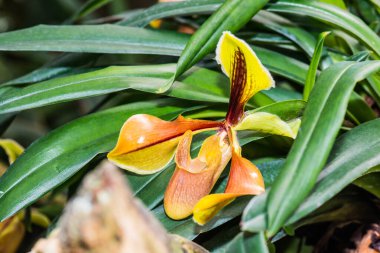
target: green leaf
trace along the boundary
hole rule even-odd
[[[83,6],[68,19],[65,23],[65,24],[69,24],[73,23],[78,20],[79,20],[95,11],[100,8],[114,0],[88,0],[87,2],[83,4]]]
[[[362,188],[376,196],[378,198],[380,198],[380,173],[376,172],[378,173],[370,173],[365,175],[354,181],[354,184]]]
[[[134,89],[146,92],[154,93],[166,84],[175,71],[175,65],[171,64],[166,65],[128,66],[114,66],[95,71],[53,79],[23,87],[8,87],[0,88],[0,92],[4,90],[0,104],[0,114],[18,111],[89,97],[107,94],[128,89]],[[222,74],[210,70],[198,68],[193,68],[176,81],[173,86],[165,95],[190,100],[228,103],[228,96],[229,80]],[[293,75],[285,70],[287,63],[280,61],[275,64],[284,70],[284,74]],[[269,59],[270,53],[259,51],[261,55],[265,55]],[[298,70],[297,73],[303,73]]]
[[[343,135],[337,140],[330,154],[328,162],[326,166],[320,175],[314,188],[311,193],[289,219],[287,220],[286,225],[290,225],[294,224],[322,206],[333,197],[339,193],[345,187],[364,174],[374,166],[380,164],[380,133],[378,130],[380,126],[380,118],[366,123],[362,124]],[[267,229],[266,209],[267,193],[253,198],[244,211],[242,220],[243,222],[243,230],[254,232]]]
[[[286,26],[287,25],[267,24],[263,23],[264,27],[266,27],[282,35],[287,38],[293,42],[305,52],[307,56],[311,58],[316,44],[316,41],[313,35],[303,29],[298,27]]]
[[[272,72],[276,74],[287,78],[299,84],[303,85],[305,81],[307,74],[308,69],[308,65],[302,62],[291,57],[286,56],[280,53],[275,52],[270,50],[258,47],[253,47],[253,49],[256,53],[259,58],[268,69]]]
[[[4,94],[0,103],[0,113],[11,112],[34,108],[50,104],[73,100],[74,99],[82,98],[114,92],[129,88],[140,88],[145,84],[149,82],[151,86],[145,85],[145,89],[149,90],[152,88],[158,87],[166,81],[165,77],[170,76],[173,70],[173,65],[164,65],[160,67],[156,66],[136,67],[110,67],[97,71],[76,75],[54,79],[20,88],[18,87],[13,87]]]
[[[204,226],[199,226],[193,221],[191,217],[183,220],[177,221],[171,219],[167,217],[163,208],[163,204],[154,209],[153,212],[157,218],[164,226],[169,233],[177,234],[192,240],[198,235],[209,231],[224,224],[229,221],[239,216],[249,201],[250,197],[243,197],[236,200],[218,213],[218,216],[210,222]]]
[[[376,8],[373,4],[370,3],[370,1],[359,1],[352,3],[352,4],[355,8],[357,12],[366,23],[369,24],[372,29],[377,32],[379,31],[378,28],[376,29],[377,24],[378,26],[379,20],[379,13],[377,13]]]
[[[360,125],[338,139],[332,151],[328,162],[325,168],[319,176],[318,182],[315,186],[312,192],[299,207],[286,224],[291,224],[299,220],[319,207],[338,193],[345,187],[359,177],[364,174],[371,168],[380,164],[380,134],[378,130],[380,126],[380,119],[376,119]]]
[[[221,227],[219,228],[214,230],[213,234],[207,240],[207,241],[202,242],[202,246],[211,252],[215,253],[220,252],[225,252],[225,249],[228,243],[229,243],[233,240],[235,236],[241,232],[238,223],[234,221],[227,225],[229,226]]]
[[[302,100],[288,100],[286,101],[282,101],[278,102],[265,106],[252,110],[244,112],[247,114],[250,114],[258,112],[265,112],[277,115],[283,120],[286,121],[290,121],[297,118],[301,117],[303,113],[306,103]]]
[[[0,134],[1,134],[6,131],[9,126],[12,122],[15,116],[14,114],[10,113],[11,114],[6,114],[0,115]],[[10,89],[5,87],[0,89],[0,96],[2,97],[4,93],[8,91]]]
[[[347,11],[322,3],[315,1],[308,1],[304,0],[294,1],[285,1],[283,0],[269,6],[268,11],[274,12],[285,13],[293,15],[306,15],[321,21],[327,23],[333,27],[337,27],[349,33],[366,44],[375,52],[380,56],[380,38],[361,20]],[[138,15],[135,17],[131,17],[125,22],[128,24],[146,26],[151,20],[162,18],[179,15],[189,15],[197,13],[209,13],[217,9],[223,1],[221,0],[214,0],[210,1],[206,0],[193,0],[192,3],[186,1],[177,3],[166,3],[158,4],[146,10],[143,15]]]
[[[280,171],[284,164],[285,160],[286,159],[280,158],[267,157],[263,158],[251,160],[251,162],[257,166],[263,176],[265,184],[266,187],[270,187],[273,183],[277,177]]]
[[[273,73],[288,79],[297,83],[303,85],[306,77],[308,66],[304,63],[295,59],[273,51],[259,47],[253,47],[258,56],[266,67]],[[56,62],[58,63],[52,65],[45,68],[38,69],[20,78],[11,81],[4,84],[11,86],[28,83],[37,82],[56,77],[57,75],[68,74],[74,75],[78,70],[74,71],[72,67],[60,67],[60,62]],[[105,50],[103,46],[99,46],[99,50]],[[273,89],[265,92],[273,93]],[[182,81],[182,78],[177,79]],[[113,52],[117,54],[117,51]],[[257,94],[263,94],[262,92]]]
[[[380,56],[380,39],[377,34],[368,27],[362,20],[348,12],[339,8],[315,1],[297,0],[299,1],[289,1],[283,0],[269,6],[268,11],[291,14],[294,15],[305,15],[317,19],[334,27],[337,27],[350,34],[365,44],[379,56]]]
[[[375,119],[377,117],[375,113],[372,109],[367,103],[360,95],[355,92],[353,92],[350,97],[348,108],[350,115],[352,115],[359,124],[368,121]]]
[[[136,14],[128,17],[119,23],[121,25],[141,27],[147,26],[151,21],[158,19],[176,16],[187,15],[200,14],[204,14],[211,13],[218,9],[223,1],[221,0],[193,0],[191,1],[184,1],[172,2],[160,3],[156,4],[151,7],[146,9],[140,13],[136,13]]]
[[[270,191],[270,189],[266,189],[266,192],[258,196],[253,197],[249,204],[246,207],[243,213],[242,218],[242,229],[243,231],[254,232],[259,232],[267,230],[268,226],[267,221],[267,215],[266,210],[267,206],[268,194]]]
[[[370,56],[370,52],[368,51],[362,51],[358,52],[354,54],[349,57],[346,58],[346,61],[355,61],[359,62],[363,61],[368,60],[369,56]]]
[[[157,54],[158,55],[177,55],[183,50],[183,45],[187,42],[188,36],[183,34],[159,30],[150,30],[142,28],[128,27],[106,24],[108,25],[95,25],[57,26],[41,25],[24,29],[0,34],[0,51],[48,51],[71,52],[111,53]]]
[[[17,87],[6,87],[7,91],[4,93],[0,102],[0,114],[12,112],[44,106],[51,104],[121,91],[129,88],[152,93],[164,85],[169,77],[174,73],[175,65],[170,64],[166,65],[136,66],[116,66],[82,74],[53,79],[21,88]],[[166,95],[170,96],[192,100],[214,102],[228,102],[228,80],[222,75],[216,72],[205,69],[193,69],[180,79],[183,82],[176,82],[173,87]]]
[[[323,45],[325,38],[331,33],[329,32],[324,32],[319,35],[318,41],[315,48],[309,68],[306,79],[304,89],[303,96],[305,101],[307,101],[309,97],[311,91],[314,85],[317,73],[318,67],[322,54],[323,49]]]
[[[222,253],[249,253],[253,252],[262,253],[268,253],[270,252],[268,248],[264,233],[263,232],[255,234],[245,233],[241,232],[243,233],[236,234],[238,235],[229,243],[224,247],[215,252]]]
[[[278,35],[270,33],[261,33],[257,32],[259,33],[255,33],[251,36],[242,36],[242,37],[246,42],[251,43],[257,45],[271,45],[275,46],[282,45],[293,45],[292,41],[288,39],[281,35]]]
[[[212,16],[208,18],[190,39],[180,57],[178,61],[177,69],[174,78],[179,76],[209,53],[215,50],[218,41],[221,36],[223,31],[228,31],[235,32],[248,22],[258,11],[264,7],[268,0],[227,0],[222,5]],[[168,82],[167,90],[172,85]]]
[[[377,219],[378,213],[378,209],[375,208],[369,198],[366,198],[356,192],[354,188],[348,188],[327,202],[321,207],[306,217],[293,224],[287,226],[285,229],[289,230],[294,232],[295,229],[305,226],[305,225],[326,222],[340,223],[343,222],[349,222],[353,220],[363,220],[363,216],[367,220],[373,220]],[[279,234],[275,240],[281,239],[281,234]]]
[[[126,19],[116,24],[137,27],[143,27],[149,24],[153,19],[163,18],[172,16],[196,14],[211,13],[220,7],[222,0],[192,0],[191,2],[187,1],[160,3],[158,3],[147,9],[139,11],[132,15],[128,15]],[[7,82],[10,84],[18,84],[36,82],[42,81],[54,77],[58,74],[61,74],[72,69],[66,66],[72,66],[73,61],[77,61],[76,59],[82,60],[83,58],[87,59],[88,56],[84,57],[84,55],[70,54],[62,57],[58,57],[58,59],[49,64],[30,73],[20,78]],[[103,50],[104,45],[100,44],[98,50]],[[186,46],[184,42],[182,49]],[[177,52],[179,57],[181,52]],[[117,50],[111,53],[116,53]]]
[[[377,73],[367,78],[368,83],[374,94],[373,95],[374,99],[378,101],[377,102],[378,106],[380,106],[380,74],[378,73]]]
[[[15,115],[13,114],[3,114],[5,115],[0,115],[0,134],[3,134],[7,129],[12,122],[15,117]]]
[[[340,8],[345,10],[347,9],[345,4],[343,0],[320,0],[318,1],[323,2],[329,4],[334,5]]]
[[[90,57],[93,57],[93,55],[88,55],[76,53],[77,54],[71,54],[67,53],[69,54],[64,54],[59,56],[55,59],[43,66],[25,75],[9,81],[3,84],[3,86],[11,86],[24,84],[29,83],[39,82],[45,80],[61,75],[74,72],[79,70],[83,70],[85,68],[74,68],[87,63]]]
[[[148,113],[166,119],[170,119],[179,114],[192,108],[188,104],[182,105],[177,100],[159,100],[154,101],[129,104],[84,117],[67,124],[49,133],[35,142],[17,159],[0,179],[0,220],[3,220],[30,204],[49,191],[66,181],[97,155],[108,151],[115,145],[120,128],[126,119],[131,116],[138,113]]]
[[[370,0],[371,2],[377,10],[380,15],[380,0]]]
[[[253,97],[250,101],[251,103],[257,107],[266,106],[275,102],[278,101],[297,100],[302,99],[302,95],[298,91],[286,89],[281,87],[276,87],[269,90],[265,90],[260,92],[253,96]]]
[[[299,84],[303,84],[306,77],[308,66],[300,61],[276,52],[259,47],[253,47],[258,56],[266,67],[272,72],[289,79]],[[53,63],[45,68],[39,69],[23,77],[8,82],[7,85],[15,85],[33,82],[36,82],[44,80],[48,78],[52,78],[58,75],[69,72],[74,72],[73,68],[60,65],[66,65],[68,60],[76,62],[83,62],[83,55],[77,56],[70,55]],[[104,45],[98,44],[98,46],[91,49],[87,48],[88,52],[92,50],[105,53],[121,53],[120,48],[105,44]],[[163,43],[169,43],[166,47],[170,47],[170,41],[163,41]],[[185,47],[185,43],[183,43],[181,49]],[[42,46],[39,50],[44,50]],[[180,51],[176,54],[179,55]],[[88,59],[85,56],[84,59]]]
[[[361,63],[343,62],[332,66],[323,72],[320,76],[312,92],[303,117],[301,126],[296,139],[289,153],[284,167],[269,193],[267,210],[268,212],[268,230],[270,235],[274,235],[284,224],[286,220],[297,208],[307,196],[313,187],[317,179],[318,174],[325,164],[335,138],[343,121],[350,95],[356,83],[364,78],[380,69],[380,62],[376,61],[367,61]]]

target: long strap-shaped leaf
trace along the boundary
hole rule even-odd
[[[348,12],[325,4],[314,1],[301,1],[293,2],[281,1],[270,6],[269,11],[286,13],[298,15],[306,15],[327,22],[333,26],[344,30],[365,43],[373,50],[379,54],[380,50],[380,40],[374,32],[359,19]],[[158,44],[153,45],[149,41],[153,38],[149,37],[144,47],[140,47],[139,44],[133,44],[134,39],[129,38],[129,45],[126,41],[118,42],[123,34],[114,34],[106,37],[112,38],[117,41],[115,43],[109,40],[104,43],[99,40],[97,48],[93,41],[87,42],[88,46],[83,43],[79,45],[63,49],[65,43],[61,44],[53,41],[46,44],[47,47],[51,47],[53,51],[79,52],[118,52],[168,54],[179,54],[180,52],[176,46],[180,39],[177,35],[168,36],[175,38],[174,41],[169,41],[173,47],[168,47],[165,45],[160,46],[168,37],[164,40],[160,39]],[[187,1],[176,3],[164,3],[156,5],[139,14],[140,15],[125,22],[126,25],[132,25],[143,26],[155,19],[178,15],[183,15],[200,12],[205,12],[209,13],[216,10],[223,1],[219,0],[208,1],[204,0],[193,0],[190,5]],[[47,51],[45,45],[30,45],[23,42],[22,38],[31,39],[24,34],[31,29],[35,32],[38,30],[46,29],[45,25],[40,27],[2,34],[0,45],[4,45],[2,50],[14,50],[18,47],[23,50],[34,50]],[[86,37],[82,31],[78,33],[77,29],[82,26],[74,26],[72,27],[63,27],[63,29],[73,29],[74,37],[80,41]],[[185,62],[186,68],[192,67],[186,63],[191,57],[195,57],[199,52],[192,49],[192,53],[187,56],[183,56]],[[197,42],[191,47],[203,47],[207,44]],[[7,36],[13,34],[12,42],[7,42]],[[102,46],[113,45],[113,49],[107,48],[101,49]],[[142,33],[151,33],[156,31],[150,31],[142,30]],[[45,38],[50,37],[46,34],[40,38]],[[96,26],[90,27],[96,29],[101,29]],[[245,16],[246,12],[244,8],[242,12]],[[214,24],[214,28],[218,28],[218,24]],[[136,40],[141,34],[137,33]],[[129,29],[123,30],[120,28],[114,28],[124,31]],[[107,29],[102,29],[103,34]],[[128,47],[123,48],[123,46],[128,45]],[[225,30],[230,27],[224,27]],[[58,33],[64,34],[57,30]],[[136,18],[136,23],[133,22]],[[60,30],[60,27],[55,28]],[[95,33],[100,35],[101,33]]]
[[[188,36],[178,33],[159,30],[150,30],[142,28],[126,27],[115,25],[100,25],[56,26],[40,25],[34,27],[0,34],[0,51],[49,51],[72,52],[114,53],[131,53],[167,55],[178,55],[182,50],[184,44],[188,41]]]
[[[326,161],[343,120],[350,95],[356,83],[364,78],[380,69],[380,61],[368,61],[363,63],[345,62],[334,65],[322,73],[311,94],[307,105],[298,136],[293,145],[287,159],[284,167],[269,193],[267,209],[268,215],[268,230],[270,235],[274,235],[284,224],[286,220],[298,207],[309,193],[315,183],[319,173],[323,167]]]
[[[303,96],[304,100],[307,101],[311,91],[314,85],[315,81],[317,75],[318,67],[322,54],[323,49],[323,45],[325,38],[331,33],[329,32],[324,32],[319,35],[318,41],[315,47],[314,51],[309,68],[306,79],[304,87]]]
[[[173,74],[175,70],[175,64],[166,64],[164,65],[138,66],[118,66],[110,67],[95,71],[53,79],[23,87],[5,87],[0,90],[5,92],[1,94],[0,109],[0,115],[9,112],[14,112],[48,105],[68,101],[107,94],[128,89],[134,89],[146,92],[155,93],[155,91],[164,86]],[[176,81],[166,95],[184,99],[211,102],[228,102],[228,79],[220,73],[205,69],[194,68]],[[284,58],[276,53],[263,49],[257,50],[266,62],[271,62],[269,66],[275,72],[283,76],[287,76],[291,79],[301,82],[306,74],[306,65],[290,59]]]
[[[284,77],[302,85],[306,77],[308,66],[304,63],[298,60],[270,50],[255,46],[254,50],[263,63],[271,72]],[[18,78],[6,83],[7,86],[16,86],[20,84],[39,82],[44,80],[53,78],[64,73],[69,76],[71,72],[77,73],[77,70],[72,71],[72,67],[59,67],[60,63],[59,61],[56,63],[49,67],[44,67],[36,70],[22,77]],[[122,52],[122,44],[116,47],[105,44],[104,45],[98,44],[98,46],[93,48],[86,48],[87,52],[119,53]],[[27,43],[28,37],[24,34],[25,30],[23,30],[24,35],[19,37],[18,43]],[[172,74],[166,79],[170,79],[174,73],[175,69],[173,66]],[[44,51],[44,47],[39,47],[38,50]],[[168,41],[162,43],[168,43],[167,47],[172,42]],[[179,56],[181,51],[178,51],[175,56]],[[161,69],[161,66],[157,65],[157,69]],[[185,43],[182,44],[182,50],[185,46]],[[52,44],[56,41],[52,38]],[[70,59],[75,58],[70,55]],[[156,51],[159,55],[160,50]],[[145,72],[145,75],[150,74]],[[121,66],[119,70],[123,69]],[[128,66],[123,68],[129,68]],[[145,66],[140,68],[145,68]]]
[[[218,41],[221,36],[223,31],[228,31],[235,32],[245,25],[258,11],[264,7],[268,0],[226,0],[216,12],[209,18],[206,21],[196,32],[191,38],[187,44],[178,61],[177,70],[175,76],[175,78],[179,76],[203,58],[207,54],[215,50]]]
[[[353,35],[366,44],[380,56],[380,39],[364,22],[348,12],[339,8],[316,1],[307,1],[303,0],[297,1],[284,1],[279,1],[269,6],[268,11],[284,13],[296,15],[306,15],[328,23],[334,27],[340,28]],[[125,21],[126,24],[130,24],[147,25],[152,19],[161,18],[178,15],[189,14],[196,12],[197,10],[203,12],[211,12],[218,8],[223,1],[219,0],[208,1],[202,0],[194,0],[190,6],[188,2],[172,3],[166,3],[158,4],[144,11],[143,15],[140,14],[137,18],[131,18]]]
[[[364,43],[380,57],[380,39],[375,32],[370,29],[362,20],[348,12],[338,7],[322,3],[318,1],[313,1],[301,0],[295,1],[287,0],[283,0],[271,5],[268,9],[268,11],[299,15],[306,15],[317,19],[330,25],[341,29],[352,35]]]
[[[253,252],[262,253],[268,253],[270,252],[268,248],[267,243],[265,236],[263,232],[260,232],[256,234],[242,233],[237,234],[230,242],[217,252],[234,253],[249,253]]]
[[[53,79],[39,83],[33,84],[22,88],[18,87],[6,87],[8,90],[3,94],[0,103],[0,114],[34,108],[52,104],[111,93],[128,89],[133,89],[153,93],[168,81],[167,80],[174,72],[175,68],[175,64],[166,64],[164,65],[138,66],[116,66],[86,73]],[[180,80],[182,82],[176,82],[173,87],[166,95],[170,96],[190,100],[228,103],[227,92],[229,86],[227,78],[219,73],[205,69],[197,69],[195,68]]]
[[[365,173],[368,169],[380,164],[380,119],[376,119],[358,126],[340,138],[336,142],[329,158],[329,162],[318,178],[318,182],[314,188],[312,193],[302,204],[287,222],[287,224],[291,224],[299,220],[315,210],[342,190],[346,186]]]
[[[380,56],[380,39],[365,23],[347,11],[316,1],[308,1],[302,0],[300,1],[279,1],[269,6],[268,11],[284,13],[295,15],[306,15],[328,23],[334,27],[337,27],[344,30],[362,41],[366,44]],[[163,3],[155,5],[141,13],[135,17],[131,17],[120,24],[143,26],[147,25],[151,21],[155,19],[179,15],[192,14],[197,12],[210,13],[214,11],[219,7],[223,0],[194,0],[190,3],[186,1],[173,3]],[[376,4],[374,0],[372,4]]]
[[[152,20],[170,17],[173,16],[187,15],[198,14],[208,14],[213,12],[219,8],[223,2],[222,0],[193,0],[191,1],[178,1],[170,2],[158,3],[149,8],[146,9],[140,13],[137,13],[126,18],[117,24],[137,27],[144,27],[148,25]]]
[[[57,129],[33,143],[11,166],[7,171],[0,179],[0,220],[3,220],[34,201],[50,190],[65,182],[98,154],[109,151],[116,142],[119,130],[124,122],[128,117],[138,113],[147,113],[158,116],[165,119],[170,119],[183,112],[191,108],[186,109],[189,105],[180,104],[178,100],[159,100],[156,101],[136,103],[118,107],[102,112],[93,114],[76,120]]]
[[[308,1],[303,0],[299,1],[280,1],[273,4],[267,9],[270,11],[298,15],[306,15],[320,20],[345,31],[362,41],[366,44],[380,56],[380,39],[363,21],[346,11],[336,7],[315,1]],[[188,2],[172,3],[166,3],[158,4],[148,9],[137,17],[130,18],[124,22],[127,24],[146,26],[151,20],[171,16],[195,13],[197,10],[201,12],[211,12],[217,9],[223,1],[221,0],[208,1],[202,0],[194,0],[190,6]]]
[[[320,175],[312,192],[303,202],[287,221],[285,225],[291,225],[308,215],[329,200],[347,186],[374,166],[380,164],[380,118],[360,125],[342,136],[334,143],[334,147],[330,153],[329,160],[325,168]],[[254,198],[244,211],[243,220],[243,230],[254,232],[257,231],[265,230],[267,226],[266,221],[265,207],[267,199],[267,194]]]
[[[98,49],[107,44],[109,49],[113,47],[118,48],[119,53],[134,53],[176,55],[180,49],[180,45],[187,36],[176,33],[148,30],[143,28],[125,27],[114,25],[104,25],[88,26],[84,25],[82,26],[39,26],[22,31],[11,32],[0,35],[0,50],[29,50],[33,51],[37,50],[41,50],[41,43],[44,50],[71,52],[104,52],[104,49]],[[269,0],[227,0],[220,7],[201,27],[191,38],[180,57],[175,75],[177,77],[194,65],[206,55],[215,49],[217,43],[223,31],[228,30],[235,32],[248,22],[254,14],[258,12]],[[170,80],[165,87],[161,87],[159,93],[168,90],[174,81]],[[20,37],[28,38],[24,43],[20,43]],[[161,43],[165,41],[170,43]]]

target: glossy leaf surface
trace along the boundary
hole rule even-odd
[[[377,119],[366,123],[341,136],[336,142],[332,150],[326,166],[319,177],[315,186],[310,195],[305,199],[303,203],[287,221],[285,225],[291,225],[299,221],[316,210],[338,193],[345,187],[367,172],[374,166],[380,164],[380,157],[379,153],[380,147],[378,135],[380,135],[378,131],[380,120]],[[252,232],[264,230],[267,228],[265,209],[267,199],[267,195],[262,195],[253,199],[244,212],[243,219],[243,229]],[[373,173],[377,173],[375,169]]]
[[[65,26],[58,26],[41,25],[30,28],[0,34],[0,51],[44,51],[77,52],[108,53],[116,52],[121,53],[172,55],[177,55],[182,51],[183,45],[187,40],[188,36],[183,35],[171,32],[147,30],[143,28],[125,27],[114,25],[99,25],[95,26],[87,25]]]

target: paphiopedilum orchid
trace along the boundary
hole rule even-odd
[[[262,64],[248,44],[237,38],[229,32],[224,32],[218,43],[216,53],[216,60],[222,67],[223,72],[230,78],[231,88],[228,112],[224,121],[214,121],[191,119],[187,119],[181,116],[171,122],[162,120],[156,117],[144,114],[134,115],[125,122],[120,132],[119,138],[115,148],[108,155],[108,159],[120,167],[129,171],[140,174],[149,174],[157,172],[165,168],[175,156],[176,168],[167,187],[164,197],[164,207],[167,215],[173,219],[183,219],[193,214],[194,221],[200,224],[205,224],[219,211],[237,197],[244,195],[255,195],[263,193],[265,190],[263,178],[258,168],[248,160],[242,157],[239,143],[236,132],[240,130],[252,130],[294,138],[296,134],[293,126],[281,120],[277,115],[261,112],[249,114],[244,114],[244,108],[249,99],[258,92],[273,87],[275,83],[269,72]],[[190,149],[193,135],[203,131],[216,130],[215,134],[205,139],[196,158],[192,159],[190,155]],[[232,160],[228,182],[224,193],[210,194],[213,187],[230,160]]]

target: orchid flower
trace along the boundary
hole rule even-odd
[[[218,43],[216,53],[216,60],[221,65],[223,72],[230,78],[231,88],[228,111],[224,121],[214,121],[191,119],[186,119],[180,115],[176,120],[169,122],[150,115],[142,114],[134,115],[125,122],[121,130],[116,146],[108,155],[108,159],[119,167],[138,174],[149,174],[157,172],[165,168],[175,156],[176,167],[164,195],[164,207],[167,215],[173,219],[180,220],[193,214],[194,221],[202,225],[209,221],[218,212],[236,198],[243,195],[258,195],[265,191],[264,180],[258,168],[248,160],[242,157],[241,150],[237,136],[237,130],[252,130],[295,138],[298,122],[288,123],[284,122],[276,115],[263,112],[244,114],[244,108],[249,99],[259,91],[274,87],[274,82],[269,72],[262,64],[251,48],[244,41],[237,38],[229,32],[224,32]],[[217,130],[215,134],[205,139],[196,158],[192,159],[190,155],[190,149],[193,135],[205,131]],[[232,160],[228,182],[224,193],[210,194],[213,187],[230,160]]]

